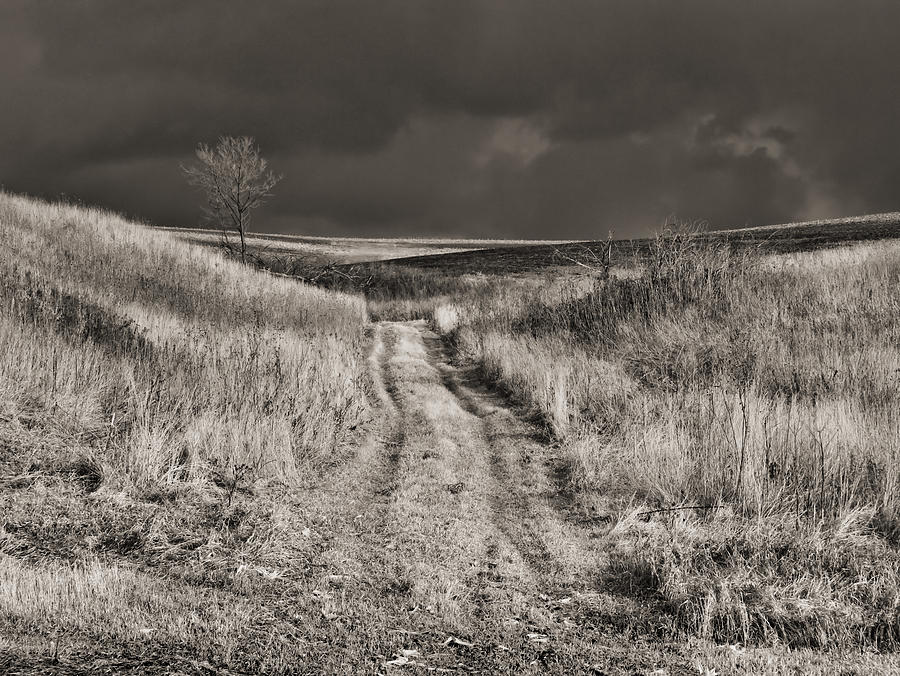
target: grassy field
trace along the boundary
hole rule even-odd
[[[513,290],[464,302],[437,306],[434,317],[461,355],[479,364],[485,375],[538,414],[561,445],[559,470],[580,500],[613,517],[612,554],[605,572],[611,582],[643,590],[684,632],[725,642],[823,647],[852,646],[893,650],[900,639],[898,534],[900,530],[900,424],[897,382],[900,330],[900,245],[890,242],[788,256],[753,258],[716,246],[660,240],[640,277],[613,278],[587,291],[565,286],[536,295],[533,289]]]
[[[0,283],[0,671],[7,673],[339,673],[900,674],[900,416],[900,286],[900,243],[865,240],[894,234],[892,217],[771,229],[781,235],[664,236],[616,248],[610,275],[572,263],[583,245],[510,248],[380,263],[364,260],[413,246],[408,243],[326,243],[320,259],[305,249],[272,251],[265,238],[253,244],[258,264],[315,281],[315,285],[241,266],[215,250],[105,213],[0,194]],[[422,251],[461,244],[428,242]]]
[[[900,213],[886,213],[849,218],[824,220],[741,229],[703,232],[702,237],[716,243],[726,243],[737,249],[749,249],[780,253],[816,250],[855,241],[879,240],[900,237]],[[571,267],[571,260],[591,259],[590,252],[600,250],[605,241],[586,241],[565,243],[537,243],[527,248],[516,246],[501,246],[490,248],[466,250],[435,256],[433,251],[423,255],[410,255],[404,258],[392,257],[390,263],[401,267],[439,270],[444,274],[460,275],[475,272],[498,275],[530,273],[543,273],[548,266]],[[619,261],[643,257],[649,253],[654,238],[614,240]]]
[[[900,251],[895,213],[878,216],[722,233],[661,237],[617,247],[624,255],[608,281],[570,264],[584,246],[490,250],[392,261],[366,270],[370,310],[382,318],[426,318],[444,337],[459,363],[476,364],[480,375],[521,405],[523,416],[535,415],[560,448],[551,462],[560,480],[559,493],[569,495],[583,512],[609,519],[608,547],[597,567],[606,587],[639,592],[676,633],[735,644],[894,651],[900,639],[900,495],[898,370]],[[540,260],[557,264],[532,275]]]
[[[160,654],[218,660],[220,664],[272,668],[303,651],[299,645],[286,643],[260,650],[274,626],[266,593],[284,594],[282,577],[293,562],[295,537],[302,531],[283,497],[339,461],[357,426],[368,419],[364,302],[360,298],[331,293],[246,269],[213,253],[100,211],[53,205],[4,194],[0,198],[2,312],[0,326],[0,650],[15,648],[24,672],[38,667],[28,661],[57,652],[134,651],[133,645],[151,643]]]
[[[536,245],[553,245],[562,243],[557,241],[469,239],[405,238],[365,238],[331,237],[252,233],[247,242],[248,246],[260,256],[266,257],[270,264],[279,259],[283,261],[302,257],[307,264],[356,264],[400,258],[423,256],[505,247],[517,248]],[[153,228],[169,232],[181,240],[200,245],[218,247],[222,244],[223,233],[219,230],[174,228]]]

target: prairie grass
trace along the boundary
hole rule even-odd
[[[0,555],[0,604],[17,622],[27,626],[48,625],[61,632],[83,632],[104,634],[117,641],[135,641],[153,634],[162,634],[170,641],[188,645],[202,645],[204,649],[233,648],[252,610],[238,599],[226,597],[231,612],[218,612],[215,595],[208,599],[204,618],[196,614],[200,599],[181,594],[171,595],[165,582],[124,568],[105,565],[99,561],[79,562],[73,565],[54,563],[39,565],[24,565],[14,558]]]
[[[505,283],[493,295],[463,296],[436,307],[431,319],[465,357],[479,364],[486,375],[541,417],[561,443],[564,481],[586,501],[599,501],[618,515],[603,576],[609,586],[647,595],[684,632],[720,641],[822,647],[870,646],[893,651],[900,643],[900,420],[900,243],[888,241],[786,256],[755,255],[679,234],[658,237],[640,266],[590,283],[548,285],[540,290],[518,283]]]
[[[364,264],[377,261],[488,249],[495,247],[528,247],[563,243],[537,240],[501,240],[429,238],[373,238],[252,233],[246,236],[246,247],[258,263],[264,260],[266,267],[279,268],[293,267],[301,259],[305,265],[351,264]],[[206,246],[221,248],[227,237],[230,244],[235,237],[214,229],[192,229],[154,226],[155,230],[168,231],[181,240]]]
[[[259,249],[250,251],[250,258],[255,266],[271,273],[304,280],[320,288],[350,294],[359,294],[365,297],[369,317],[376,321],[391,321],[428,318],[432,316],[436,307],[442,303],[449,302],[460,295],[470,296],[489,293],[491,279],[481,274],[447,275],[441,271],[397,264],[386,265],[380,262],[370,262],[347,264],[324,263],[306,256],[281,256]]]
[[[900,332],[900,244],[893,240],[769,256],[740,240],[732,248],[728,238],[671,231],[631,251],[609,277],[549,268],[539,274],[491,275],[408,265],[375,265],[337,268],[317,280],[327,287],[364,293],[375,319],[428,318],[463,360],[476,362],[485,376],[540,418],[559,442],[561,489],[615,516],[607,560],[598,562],[598,575],[611,590],[644,597],[680,632],[731,643],[894,650],[900,640],[900,582],[894,572],[900,563],[900,430],[898,381]]]
[[[557,464],[533,482],[548,499],[547,509],[595,518],[565,525],[592,543],[591,595],[638,611],[620,624],[692,637],[733,644],[855,651],[846,661],[807,651],[755,651],[692,638],[685,643],[703,664],[732,664],[736,673],[826,672],[839,663],[873,674],[897,661],[872,657],[900,644],[900,295],[900,243],[889,241],[781,256],[734,252],[725,243],[682,235],[657,239],[605,279],[582,269],[499,276],[396,264],[275,268],[284,261],[259,261],[269,272],[247,269],[216,252],[102,212],[0,194],[0,489],[0,669],[38,670],[56,659],[124,673],[152,663],[169,670],[269,672],[374,672],[413,635],[438,637],[471,621],[461,610],[472,592],[458,566],[474,553],[478,525],[494,524],[495,496],[470,492],[499,468],[473,440],[459,404],[423,352],[415,388],[394,390],[390,378],[410,360],[391,359],[367,319],[428,318],[452,348],[547,427]],[[413,429],[393,429],[404,396],[442,424],[431,429],[420,414]],[[501,436],[517,471],[506,486],[512,493],[536,465],[519,464],[516,436]],[[435,459],[455,448],[471,478],[462,484]],[[386,427],[368,426],[370,395],[383,400]],[[428,599],[446,623],[442,625],[410,603],[410,593]],[[511,583],[489,576],[524,612],[527,599]],[[527,518],[514,499],[500,510],[504,522]],[[404,439],[405,455],[383,452]],[[502,660],[533,658],[515,648]],[[320,288],[272,272],[313,279]],[[447,543],[466,543],[446,559]]]
[[[9,648],[23,671],[42,668],[50,645],[73,661],[91,665],[99,656],[122,652],[122,672],[156,661],[176,670],[202,659],[218,668],[285,673],[300,668],[309,656],[296,620],[272,610],[291,599],[308,556],[309,542],[300,535],[310,519],[295,508],[296,486],[316,483],[347,451],[356,427],[368,419],[365,304],[362,297],[332,292],[246,268],[214,252],[105,212],[0,194],[0,444],[0,671],[9,666],[3,653]],[[301,602],[291,611],[313,622]]]
[[[212,469],[251,465],[258,474],[295,481],[309,464],[324,459],[365,413],[363,346],[365,308],[362,299],[331,293],[246,269],[210,251],[180,242],[168,233],[154,232],[110,214],[1,195],[0,200],[0,234],[6,246],[0,264],[4,303],[0,317],[0,393],[5,424],[52,425],[72,438],[100,441],[99,459],[141,484],[209,478]]]

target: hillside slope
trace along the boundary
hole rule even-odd
[[[816,250],[852,242],[900,238],[900,213],[886,213],[846,218],[707,232],[704,236],[714,242],[726,242],[736,247],[757,249],[772,253],[781,253]],[[524,247],[510,247],[506,246],[454,252],[392,258],[384,263],[388,265],[440,270],[445,273],[462,274],[476,272],[487,274],[503,274],[532,272],[556,265],[569,266],[572,259],[584,259],[585,248],[595,249],[605,241],[585,241],[580,242],[540,244]],[[614,256],[621,261],[646,254],[653,238],[615,240]]]
[[[364,302],[359,298],[329,292],[249,270],[214,253],[105,213],[0,194],[0,435],[0,654],[11,652],[30,674],[29,660],[54,653],[96,655],[109,650],[210,659],[221,665],[277,666],[284,652],[260,649],[253,637],[273,629],[263,603],[251,600],[260,581],[271,587],[263,572],[280,569],[301,529],[276,499],[337,462],[355,427],[368,418]]]
[[[398,320],[369,323],[362,296],[327,291],[241,267],[214,252],[102,213],[0,194],[0,286],[0,672],[12,674],[464,673],[659,674],[900,673],[894,650],[900,635],[897,600],[896,340],[898,248],[854,248],[797,262],[772,257],[745,268],[725,260],[711,273],[690,254],[673,274],[626,275],[602,284],[589,278],[442,277],[439,270],[389,276],[368,308]],[[720,501],[711,510],[680,509]]]

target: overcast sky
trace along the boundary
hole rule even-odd
[[[719,227],[900,209],[900,3],[895,0],[541,0],[307,2],[0,0],[0,183],[9,190],[53,197],[64,193],[163,225],[197,225],[201,200],[184,181],[179,169],[200,141],[214,142],[219,135],[253,135],[283,181],[255,221],[260,230],[316,234],[492,236],[540,238],[579,238],[648,233],[670,218],[706,220]]]

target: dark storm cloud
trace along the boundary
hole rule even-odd
[[[367,234],[464,234],[570,237],[646,232],[672,216],[727,225],[897,209],[900,178],[900,42],[895,39],[900,3],[877,0],[810,0],[739,2],[716,0],[621,0],[614,2],[453,1],[267,2],[65,2],[6,0],[0,4],[0,81],[6,102],[0,109],[0,182],[10,189],[50,195],[71,194],[159,222],[191,226],[198,219],[197,198],[184,184],[178,170],[198,141],[212,141],[220,134],[253,134],[285,180],[256,224],[265,229]]]

